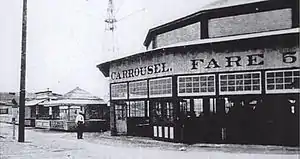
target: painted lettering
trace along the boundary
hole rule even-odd
[[[134,75],[137,76],[139,76],[140,72],[139,68],[136,68],[134,71]]]
[[[112,72],[111,75],[111,79],[114,80],[115,80],[116,72]]]
[[[130,78],[134,77],[143,76],[148,74],[149,75],[159,73],[169,72],[172,71],[172,68],[168,68],[166,63],[157,63],[152,65],[141,67],[139,67],[131,69],[123,70],[119,72],[112,72],[110,76],[111,80],[118,80],[124,78]]]
[[[161,64],[154,64],[154,73],[160,73],[161,72],[160,65]]]
[[[153,66],[151,65],[149,66],[148,67],[148,74],[153,74]]]
[[[209,62],[207,66],[207,67],[204,68],[210,69],[212,64],[213,66],[213,68],[219,68],[220,67],[217,62],[213,57]]]
[[[128,72],[128,77],[134,77],[134,70],[133,69],[129,69]]]
[[[166,68],[166,63],[161,63],[162,67],[162,72],[169,72],[170,70],[170,68]]]
[[[117,76],[116,79],[121,79],[121,76],[119,72],[117,72]]]
[[[197,69],[199,68],[196,66],[198,66],[198,62],[200,62],[204,63],[204,59],[194,59],[196,60],[191,60],[192,64],[192,70]]]
[[[264,61],[262,60],[258,61],[258,57],[259,58],[263,59],[264,58],[264,54],[254,54],[252,55],[247,55],[248,59],[248,63],[247,66],[251,66],[264,65]]]
[[[127,78],[128,74],[127,75],[127,70],[123,70],[122,72],[123,74],[123,78]]]
[[[146,75],[146,67],[140,67],[140,74],[142,75]]]
[[[229,57],[224,57],[227,59],[226,63],[227,61],[227,65],[224,67],[233,67],[233,64],[231,63],[235,63],[237,67],[238,66],[242,66],[241,65],[239,62],[241,61],[241,57],[239,56],[231,56]]]
[[[287,52],[282,54],[283,56],[283,62],[286,63],[292,63],[296,62],[297,58],[296,56],[293,56],[297,53],[295,52]]]

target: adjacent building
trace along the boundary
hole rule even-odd
[[[259,144],[290,145],[299,145],[299,110],[300,74],[299,23],[299,0],[221,0],[207,6],[198,12],[159,26],[149,30],[144,43],[147,51],[99,64],[98,67],[105,77],[109,77],[110,87],[111,125],[112,135],[123,135],[149,136],[155,139],[176,142],[183,142]]]
[[[16,120],[17,114],[18,109],[17,102],[19,98],[18,94],[14,92],[0,92],[0,122],[2,122],[11,123],[14,117]]]
[[[90,93],[78,87],[65,94],[56,100],[52,100],[44,103],[45,108],[48,109],[51,118],[45,119],[40,119],[36,121],[36,127],[41,128],[46,128],[56,130],[74,131],[76,128],[75,119],[79,111],[83,112],[85,117],[85,121],[86,131],[104,131],[109,129],[109,110],[106,102],[102,99],[96,96],[94,96]]]
[[[25,107],[25,125],[35,127],[36,120],[41,119],[48,119],[52,118],[52,110],[49,110],[49,108],[44,106],[46,102],[50,102],[50,101],[59,99],[63,95],[56,93],[55,93],[48,89],[47,91],[42,91],[34,93],[33,96],[29,97],[26,98]]]

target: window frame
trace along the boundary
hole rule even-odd
[[[286,86],[285,79],[284,73],[286,72],[289,72],[300,71],[300,69],[287,69],[283,70],[274,70],[266,71],[265,74],[265,88],[266,94],[270,94],[287,93],[298,93],[300,92],[300,88],[292,89],[285,89],[285,84]],[[278,72],[282,72],[283,74],[282,78],[283,80],[283,84],[282,82],[283,88],[284,89],[276,89],[276,87],[275,88],[274,90],[268,90],[268,79],[267,74],[270,73],[276,73]],[[276,82],[276,76],[273,77],[275,82],[274,81],[274,86],[276,86]],[[292,79],[294,79],[294,75],[291,75]],[[299,76],[300,78],[300,75]]]
[[[204,74],[202,75],[194,75],[182,76],[178,76],[177,79],[177,90],[178,96],[184,97],[187,96],[209,96],[216,95],[216,75],[214,74]],[[180,93],[180,78],[187,78],[189,77],[193,78],[194,77],[199,77],[199,85],[198,89],[199,87],[199,92],[197,93],[191,92],[193,93]],[[212,92],[202,92],[200,91],[201,89],[201,77],[211,77],[209,76],[213,76],[214,80],[213,78],[213,83],[214,91]],[[207,89],[210,87],[208,86],[204,87]],[[192,85],[192,89],[194,88]],[[205,81],[208,82],[208,81],[209,80]],[[193,81],[192,82],[193,84]],[[185,88],[186,90],[186,87]]]
[[[129,96],[128,94],[129,98],[130,99],[136,99],[147,98],[148,96],[148,90],[149,88],[148,87],[147,80],[140,80],[142,81],[137,81],[129,82],[128,86],[130,87],[128,87],[129,91]],[[146,83],[146,95],[139,95],[137,96],[131,95],[131,87],[132,89],[131,85],[134,84],[136,85],[137,83],[141,83],[144,82]]]
[[[129,111],[127,116],[130,117],[146,117],[146,106],[147,106],[145,101],[144,100],[141,100],[137,101],[129,101]],[[137,112],[139,112],[137,107],[136,104],[138,102],[139,102],[143,103],[143,107],[142,112],[141,114],[137,115]],[[133,109],[133,104],[131,103],[135,103],[135,107],[134,108],[136,109]]]
[[[172,97],[173,90],[172,86],[173,87],[172,77],[165,77],[163,78],[150,79],[149,82],[149,89],[148,87],[149,91],[149,98],[165,97]],[[172,81],[171,82],[171,88],[170,86],[171,92],[168,94],[151,94],[151,82],[154,81],[165,80],[163,79],[168,80]]]
[[[254,72],[244,72],[228,73],[221,73],[218,75],[219,81],[219,90],[218,90],[220,95],[232,95],[249,94],[261,94],[262,92],[262,76],[260,71],[256,71]],[[252,89],[253,85],[252,80],[252,74],[259,74],[259,88],[261,89],[257,90],[254,90],[250,89],[252,90],[240,91],[222,91],[221,78],[222,75],[234,75],[236,77],[236,75],[243,75],[246,74],[251,74],[251,81],[250,85]],[[244,83],[244,76],[243,78],[243,85],[242,85],[244,89],[245,84]],[[236,86],[236,80],[235,78],[235,82],[234,87],[236,88],[237,84]],[[227,83],[227,89],[229,85]],[[228,78],[227,81],[225,82],[228,82]]]
[[[122,82],[124,83],[118,83],[112,84],[110,85],[110,89],[111,99],[115,100],[122,99],[128,99],[128,83],[126,82]],[[113,93],[113,88],[112,90],[113,86],[117,86],[118,85],[126,85],[126,92],[124,97],[114,97],[112,91]]]

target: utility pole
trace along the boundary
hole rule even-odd
[[[26,45],[27,31],[26,33],[27,27],[27,0],[23,0],[23,4],[22,23],[22,30],[21,49],[21,69],[20,86],[20,90],[19,109],[19,121],[18,138],[18,142],[24,142],[25,138],[25,133],[24,129],[25,125],[25,87],[26,67]]]
[[[114,56],[115,54],[116,49],[115,47],[114,30],[115,32],[116,26],[115,24],[117,21],[115,17],[115,10],[113,0],[109,0],[108,4],[107,13],[107,18],[105,19],[106,27],[106,31],[111,32],[112,44],[111,43],[112,47],[112,52]]]
[[[125,16],[120,19],[116,19],[116,14],[115,5],[113,0],[108,0],[107,16],[105,20],[106,25],[105,30],[111,34],[111,46],[112,52],[111,52],[113,55],[118,57],[119,55],[117,47],[117,38],[115,38],[116,23],[121,21],[139,12],[144,11],[145,11],[145,8],[138,10],[130,14]]]

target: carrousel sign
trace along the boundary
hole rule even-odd
[[[111,82],[116,82],[129,81],[157,77],[180,74],[188,74],[209,73],[233,71],[240,71],[283,68],[296,67],[300,67],[300,53],[299,48],[266,49],[261,49],[232,52],[199,52],[177,53],[155,55],[144,57],[132,57],[129,59],[125,59],[118,62],[112,63],[110,70],[110,78]]]

